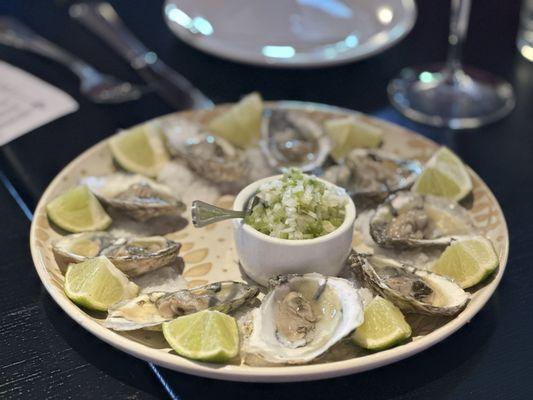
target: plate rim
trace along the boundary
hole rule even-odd
[[[199,40],[184,28],[169,19],[164,9],[173,1],[171,0],[165,0],[162,10],[163,18],[170,31],[180,40],[190,46],[207,54],[229,61],[236,62],[248,65],[277,68],[287,68],[291,69],[304,68],[309,68],[330,67],[347,64],[353,62],[360,61],[385,51],[401,41],[411,32],[416,22],[418,14],[418,9],[415,0],[399,0],[405,9],[409,14],[402,22],[389,29],[389,33],[386,40],[378,40],[374,39],[370,41],[364,46],[358,46],[352,49],[338,54],[337,57],[331,59],[321,58],[309,60],[301,60],[290,58],[277,58],[256,54],[251,57],[225,52],[216,46],[206,45],[204,40]],[[390,31],[400,27],[402,28],[402,33],[390,36]]]
[[[317,380],[343,376],[366,371],[399,361],[421,352],[447,338],[469,322],[485,305],[498,287],[507,266],[509,250],[509,234],[507,222],[500,205],[489,186],[483,181],[475,171],[468,167],[469,173],[482,182],[502,219],[502,223],[505,233],[504,245],[502,249],[502,262],[494,279],[485,287],[485,291],[478,296],[475,303],[471,302],[461,313],[452,320],[428,334],[414,341],[384,351],[340,361],[306,365],[257,367],[236,365],[219,365],[189,360],[176,355],[152,348],[130,339],[104,327],[90,317],[52,285],[43,259],[36,243],[36,217],[32,221],[30,232],[30,247],[33,263],[41,281],[48,293],[64,312],[83,328],[110,345],[133,356],[169,369],[198,376],[230,381],[279,383]],[[41,196],[33,214],[45,209],[45,200],[56,185],[72,168],[106,145],[111,135],[85,150],[71,161],[55,176]],[[306,108],[310,110],[323,110],[360,115],[359,111],[318,103],[283,100],[265,103]],[[398,127],[414,135],[418,138],[437,145],[438,143],[411,130],[385,120],[364,114],[373,119]],[[152,119],[164,118],[177,113],[170,113]],[[218,107],[227,105],[222,103]]]

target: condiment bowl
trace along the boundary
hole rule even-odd
[[[316,272],[329,276],[335,276],[340,273],[351,250],[356,212],[355,206],[350,197],[346,195],[347,200],[346,205],[345,219],[339,227],[330,233],[316,238],[299,240],[283,239],[269,236],[257,230],[240,219],[233,221],[235,245],[242,268],[249,277],[260,284],[266,286],[270,278],[286,274],[301,274]],[[278,175],[259,180],[252,183],[240,191],[234,202],[233,210],[243,210],[249,200],[259,189],[262,184],[275,179],[279,179],[282,175]],[[317,178],[326,185],[332,187],[338,188],[331,183]]]

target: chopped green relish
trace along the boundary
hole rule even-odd
[[[245,222],[257,230],[272,237],[295,240],[316,238],[327,234],[333,231],[341,225],[345,219],[347,196],[343,189],[325,184],[313,176],[304,174],[299,169],[290,169],[279,179],[269,181],[261,185],[256,195],[261,201],[253,208],[252,213],[245,218]]]

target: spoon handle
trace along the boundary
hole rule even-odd
[[[84,61],[37,34],[16,19],[10,17],[0,16],[0,43],[5,45],[35,53],[53,60],[66,66],[81,79],[87,74],[99,75],[98,71]]]
[[[243,218],[247,215],[245,211],[238,211],[225,209],[197,200],[193,201],[191,209],[193,225],[198,228],[217,222],[228,219],[237,218]]]

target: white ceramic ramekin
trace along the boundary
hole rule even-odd
[[[260,232],[248,225],[241,219],[234,220],[234,236],[237,252],[243,269],[248,276],[261,285],[267,285],[269,279],[282,274],[296,273],[300,274],[316,272],[329,276],[337,276],[343,268],[352,246],[353,229],[356,213],[355,205],[347,194],[346,214],[344,222],[334,231],[318,238],[302,240],[293,240],[274,238]],[[252,183],[243,189],[237,196],[234,202],[233,210],[243,210],[250,197],[255,194],[263,183],[281,177],[279,175],[266,178]],[[325,185],[335,186],[327,181],[321,180]]]

